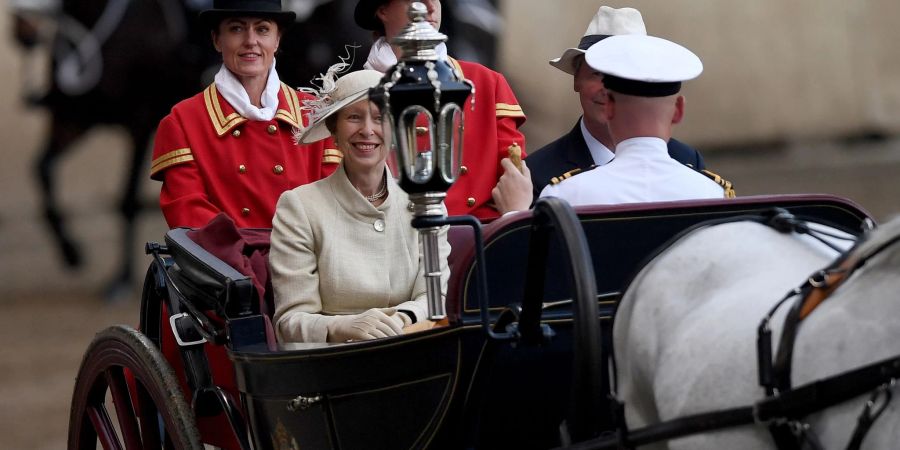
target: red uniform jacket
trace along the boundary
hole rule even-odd
[[[491,193],[503,171],[499,161],[508,156],[508,147],[515,143],[522,147],[525,156],[525,137],[518,129],[527,120],[504,76],[479,64],[449,58],[450,62],[461,72],[462,76],[474,83],[475,106],[473,111],[469,98],[463,107],[465,118],[463,141],[463,160],[458,179],[448,192],[445,202],[449,215],[471,214],[481,219],[497,218],[499,214],[493,206]]]
[[[271,121],[251,121],[239,115],[217,91],[213,83],[202,92],[175,105],[170,114],[162,120],[156,134],[150,178],[164,182],[160,194],[160,205],[169,227],[201,227],[220,212],[226,213],[238,227],[270,227],[276,203],[281,193],[300,185],[316,181],[332,173],[343,158],[330,138],[310,145],[295,145],[291,131],[304,126],[300,107],[307,94],[299,93],[282,83],[276,115]]]

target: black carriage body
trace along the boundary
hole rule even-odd
[[[250,432],[254,448],[546,448],[559,446],[559,426],[570,404],[573,373],[573,309],[564,252],[559,244],[551,244],[545,261],[538,265],[545,273],[528,273],[531,212],[522,212],[499,219],[483,228],[491,322],[518,320],[517,306],[523,301],[529,277],[545,276],[541,321],[553,329],[554,336],[535,345],[488,337],[480,322],[474,244],[468,229],[451,229],[451,276],[447,304],[450,326],[409,335],[347,344],[275,344],[270,323],[247,279],[189,240],[183,230],[172,230],[167,236],[168,253],[175,261],[164,270],[173,276],[148,277],[148,284],[175,284],[181,289],[157,289],[164,295],[184,295],[182,302],[195,303],[223,315],[227,351],[239,394],[238,434]],[[856,235],[861,233],[870,217],[854,203],[830,195],[750,197],[740,199],[577,208],[578,218],[585,231],[597,286],[604,346],[610,346],[610,316],[625,284],[659,246],[692,226],[707,220],[762,212],[773,207],[785,208],[801,219],[816,219]],[[153,339],[153,307],[146,294],[142,326]]]

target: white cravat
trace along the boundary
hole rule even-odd
[[[262,108],[258,108],[252,104],[248,94],[236,76],[223,65],[215,76],[214,80],[218,90],[229,104],[242,116],[251,120],[262,121],[268,121],[274,118],[278,104],[278,92],[280,88],[280,81],[275,68],[274,60],[269,71],[266,86],[262,94],[261,102]]]
[[[383,73],[387,72],[391,67],[397,63],[397,58],[391,46],[384,37],[380,37],[372,46],[366,62],[363,68],[368,69],[376,70]],[[444,42],[434,47],[439,59],[446,59],[447,55],[447,48]]]

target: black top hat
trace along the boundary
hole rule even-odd
[[[292,24],[295,19],[296,15],[293,11],[282,11],[281,0],[214,0],[212,9],[205,10],[200,12],[199,17],[209,28],[216,29],[223,19],[230,17],[244,16],[265,18],[274,20],[279,26],[282,29]]]
[[[357,24],[364,29],[369,30],[381,30],[384,26],[376,16],[376,11],[378,7],[389,2],[391,0],[359,0],[355,8],[354,15],[354,19]]]

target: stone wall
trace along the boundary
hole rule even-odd
[[[900,28],[895,24],[900,15],[900,2],[884,0],[838,1],[834,0],[750,1],[674,0],[666,1],[501,0],[502,13],[506,20],[500,44],[498,67],[509,79],[530,119],[524,128],[532,150],[570,129],[580,112],[571,77],[549,66],[546,61],[560,55],[565,48],[577,45],[595,11],[603,4],[615,7],[632,6],[641,11],[649,33],[678,42],[696,52],[704,62],[705,72],[697,79],[687,83],[683,91],[687,99],[686,120],[676,130],[676,136],[701,147],[736,146],[860,135],[875,132],[893,134],[900,130],[900,54],[894,46],[900,41]]]

